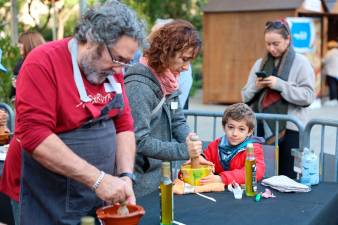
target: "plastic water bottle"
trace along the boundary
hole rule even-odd
[[[304,148],[304,150],[302,160],[302,172],[301,183],[306,185],[309,186],[314,185],[319,183],[319,163],[318,158],[314,152],[315,151],[311,151],[307,148]]]

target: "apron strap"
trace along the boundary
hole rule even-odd
[[[91,100],[88,96],[86,92],[85,88],[77,61],[77,53],[78,47],[76,39],[72,38],[69,42],[68,45],[71,55],[73,69],[73,73],[76,86],[80,96],[81,101],[85,102],[91,102]]]
[[[109,119],[108,112],[115,108],[123,108],[124,104],[123,103],[122,89],[121,84],[116,81],[115,77],[111,74],[107,76],[109,83],[111,90],[116,93],[116,96],[107,104],[100,111],[92,104],[92,100],[87,94],[83,80],[80,71],[77,61],[77,54],[78,46],[77,41],[74,37],[69,41],[68,46],[71,56],[73,69],[73,73],[76,86],[80,96],[81,101],[83,102],[86,107],[91,113],[94,119],[87,122],[86,124],[90,122]]]

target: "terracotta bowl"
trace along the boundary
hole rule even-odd
[[[117,210],[119,207],[119,205],[113,205],[115,206],[110,206],[102,207],[96,210],[97,217],[102,221],[102,224],[107,225],[137,225],[139,222],[141,218],[145,213],[144,209],[141,206],[137,205],[127,205],[129,212],[130,213],[126,216],[121,216],[117,214]]]
[[[200,179],[211,174],[212,172],[212,167],[207,165],[203,165],[199,168],[191,168],[191,166],[189,165],[185,165],[181,167],[181,170],[184,182],[187,183],[188,183],[193,186],[199,186],[200,184]]]

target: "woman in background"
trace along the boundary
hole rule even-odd
[[[21,57],[18,61],[13,71],[12,88],[11,94],[11,98],[14,100],[16,93],[16,80],[23,62],[29,53],[31,51],[36,47],[46,42],[40,33],[35,31],[28,31],[21,34],[18,41],[18,45],[20,52]]]
[[[329,101],[325,102],[324,105],[329,106],[334,106],[338,104],[338,43],[335,41],[329,41],[328,44],[328,50],[329,50],[326,54],[323,60],[323,65],[324,73],[326,76],[326,81],[329,88]]]
[[[315,78],[314,71],[308,59],[304,56],[295,52],[291,44],[291,38],[289,26],[285,20],[276,20],[266,22],[264,33],[265,43],[267,52],[265,56],[256,61],[251,70],[246,84],[242,91],[242,98],[244,102],[250,105],[256,113],[285,114],[295,116],[305,124],[307,120],[307,107],[315,100]],[[294,164],[294,159],[291,153],[291,148],[299,148],[299,134],[298,129],[294,123],[279,121],[279,174],[287,176],[291,178],[296,178],[296,174],[293,170]],[[261,136],[266,139],[266,143],[270,144],[274,142],[274,133],[276,129],[275,121],[258,121],[257,128],[257,136]],[[258,72],[267,75],[264,77],[260,77]]]

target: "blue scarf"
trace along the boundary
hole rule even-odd
[[[229,170],[230,163],[233,158],[239,153],[246,150],[246,148],[247,144],[252,143],[264,143],[264,138],[253,136],[247,137],[244,141],[239,144],[235,146],[230,145],[226,136],[224,135],[221,140],[218,146],[219,155],[222,166],[225,171]]]

